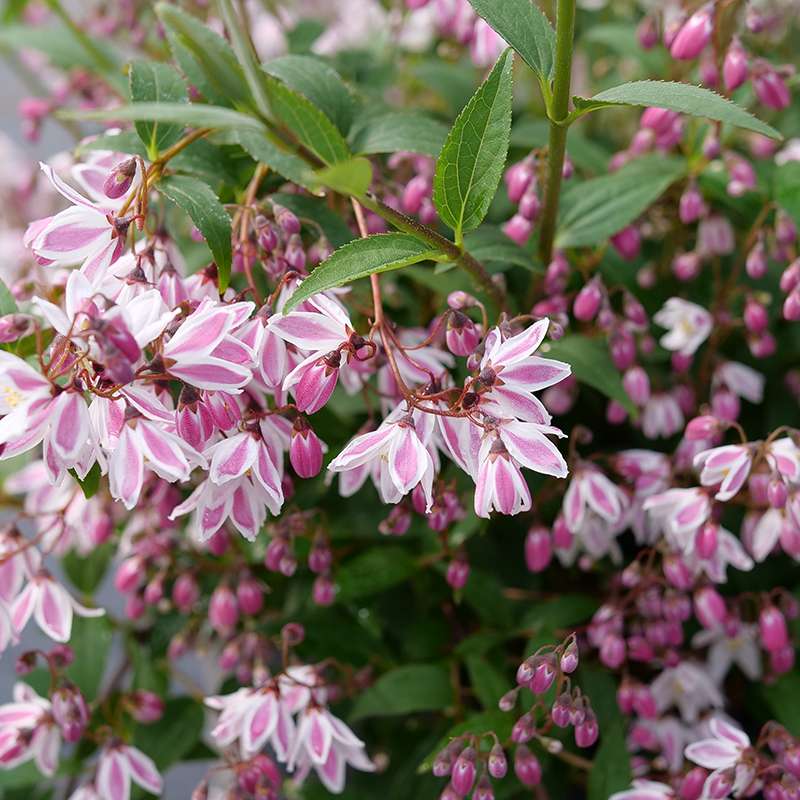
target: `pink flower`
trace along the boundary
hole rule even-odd
[[[728,501],[739,492],[748,477],[752,463],[752,452],[749,447],[741,445],[729,445],[703,451],[695,456],[694,463],[695,468],[700,470],[700,481],[703,486],[718,488],[715,498],[721,501]]]
[[[57,642],[69,642],[74,612],[83,617],[102,617],[106,612],[101,608],[86,608],[69,595],[67,591],[45,571],[39,571],[16,598],[11,606],[11,618],[14,628],[18,633],[22,631],[32,614],[42,632]]]
[[[670,786],[662,783],[639,779],[635,779],[632,784],[632,788],[624,791],[615,793],[610,796],[609,800],[673,800],[676,796]]]
[[[0,768],[11,769],[32,759],[40,771],[47,776],[53,776],[58,765],[58,756],[61,743],[60,729],[53,718],[50,701],[41,697],[25,683],[17,683],[14,687],[13,694],[14,702],[0,706]]]
[[[114,215],[111,204],[98,204],[89,200],[63,182],[49,165],[41,163],[41,168],[58,192],[72,202],[72,206],[50,218],[38,221],[30,230],[26,242],[41,261],[62,266],[78,264],[88,280],[94,283],[103,278],[108,268],[122,255],[130,219],[120,219]]]
[[[426,500],[426,508],[429,512],[432,505],[432,486],[434,474],[434,463],[426,444],[430,438],[434,423],[433,415],[420,412],[409,413],[405,405],[400,405],[385,419],[378,429],[355,437],[327,467],[333,472],[345,472],[364,466],[375,473],[376,485],[383,501],[387,503],[396,503],[418,485],[422,486]]]
[[[703,739],[687,746],[685,752],[686,758],[708,769],[714,770],[708,777],[705,785],[706,789],[714,782],[717,776],[725,770],[734,769],[735,778],[731,790],[735,797],[740,797],[753,781],[754,771],[751,765],[743,762],[743,755],[751,747],[749,737],[742,731],[719,717],[713,717],[708,724],[711,738]]]
[[[344,788],[346,767],[348,764],[359,770],[370,772],[375,771],[375,766],[364,752],[364,743],[358,739],[349,727],[325,708],[310,706],[301,715],[292,749],[289,755],[287,769],[291,772],[297,768],[299,773],[298,781],[302,781],[309,770],[313,767],[324,786],[332,793],[340,794]]]
[[[676,398],[671,394],[663,392],[656,392],[651,395],[644,407],[641,419],[642,430],[645,436],[650,439],[661,438],[667,438],[679,432],[684,427],[684,415]]]
[[[163,348],[164,366],[170,375],[198,388],[238,393],[252,378],[255,355],[252,349],[233,335],[238,327],[242,325],[255,308],[253,303],[241,302],[229,304],[218,303],[205,299],[184,321]]]
[[[663,669],[651,684],[650,689],[660,714],[673,705],[678,708],[684,721],[688,723],[695,723],[699,717],[700,712],[710,707],[721,708],[724,703],[721,693],[704,670],[692,662],[683,661],[676,667]]]
[[[673,297],[668,300],[661,310],[654,315],[653,319],[660,326],[669,329],[659,342],[667,350],[678,352],[684,355],[693,355],[710,333],[713,325],[713,319],[710,313],[703,307],[677,297]]]
[[[695,532],[710,516],[711,504],[707,493],[697,487],[687,489],[672,489],[648,498],[644,504],[644,509],[650,513],[654,521],[661,527],[668,538],[672,538],[681,548],[685,547],[687,539],[691,538]]]
[[[135,747],[118,743],[112,743],[103,750],[98,763],[96,783],[99,796],[111,800],[129,800],[132,781],[147,792],[157,795],[161,794],[163,786],[162,778],[151,759]]]

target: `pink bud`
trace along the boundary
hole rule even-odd
[[[165,708],[165,704],[162,698],[150,691],[142,690],[135,690],[126,703],[132,717],[141,723],[148,724],[158,721],[163,715]]]
[[[475,762],[476,754],[473,748],[467,747],[459,756],[454,763],[451,775],[451,785],[458,795],[462,797],[466,796],[471,790],[475,780],[476,772]]]
[[[133,556],[126,559],[120,564],[115,575],[114,582],[115,587],[119,592],[127,594],[133,591],[144,581],[145,577],[144,565],[142,559],[137,556]]]
[[[599,729],[596,718],[593,712],[589,711],[583,721],[576,726],[574,732],[576,746],[583,748],[591,747],[596,742],[599,735]]]
[[[625,640],[618,636],[606,636],[602,641],[599,654],[600,659],[603,664],[611,669],[617,669],[624,663],[626,654]]]
[[[736,420],[739,416],[741,404],[738,397],[732,392],[726,389],[722,389],[715,392],[712,396],[712,400],[711,404],[713,413],[720,419],[726,422],[731,422]]]
[[[672,553],[663,559],[663,569],[664,575],[668,582],[674,587],[681,590],[687,590],[693,585],[693,577],[691,572],[681,557]]]
[[[776,477],[769,482],[767,489],[767,500],[770,506],[774,508],[784,508],[788,499],[788,490],[785,483],[780,478]]]
[[[610,425],[621,425],[626,421],[628,414],[626,408],[615,400],[610,400],[607,405],[606,410],[606,419]]]
[[[220,530],[207,540],[206,546],[213,555],[220,557],[227,551],[229,543],[228,535],[226,531]]]
[[[711,39],[713,20],[713,4],[709,3],[698,10],[685,22],[671,44],[670,51],[673,58],[680,60],[690,60],[696,58],[706,46]]]
[[[738,38],[734,37],[729,47],[724,60],[723,67],[723,78],[726,90],[732,92],[744,83],[747,78],[748,72],[748,63],[747,54]]]
[[[759,67],[753,77],[753,86],[759,101],[767,107],[776,110],[783,110],[791,104],[791,93],[785,81],[780,74],[765,62],[759,62]]]
[[[796,288],[785,299],[782,309],[782,313],[784,318],[789,321],[796,321],[800,320],[800,288]]]
[[[448,317],[446,336],[446,342],[449,350],[455,355],[465,357],[474,352],[480,342],[481,336],[480,329],[472,320],[460,311],[453,311]]]
[[[295,214],[286,208],[278,204],[273,204],[273,212],[275,221],[280,229],[288,236],[295,234],[299,234],[301,229],[301,225],[299,220]]]
[[[641,686],[636,689],[633,702],[636,712],[642,717],[646,719],[656,719],[659,715],[658,707],[655,699],[650,689],[644,686]]]
[[[681,281],[686,282],[693,280],[700,274],[702,263],[702,259],[699,253],[695,251],[684,252],[679,254],[672,260],[672,270],[676,278]]]
[[[520,214],[516,214],[509,220],[503,224],[502,229],[505,235],[517,244],[521,246],[525,245],[529,238],[532,230],[532,222]]]
[[[535,755],[524,745],[521,745],[516,748],[514,765],[515,775],[522,784],[529,787],[537,786],[541,783],[542,773],[541,765]]]
[[[82,694],[78,688],[71,684],[66,684],[54,692],[51,699],[53,717],[61,730],[61,734],[67,742],[74,743],[80,740],[87,727],[89,719],[89,714],[87,706]]]
[[[117,199],[123,196],[129,189],[136,174],[137,165],[135,159],[130,158],[114,166],[108,174],[103,184],[103,190],[106,196],[112,199]]]
[[[572,547],[573,539],[573,535],[567,526],[563,516],[559,515],[554,522],[553,531],[553,544],[555,548],[563,550],[568,550]]]
[[[791,245],[795,243],[798,235],[797,228],[792,218],[783,210],[779,209],[776,215],[775,224],[775,237],[777,242],[782,245]]]
[[[578,292],[573,305],[573,313],[576,318],[581,321],[591,321],[596,315],[599,309],[603,295],[599,281],[595,279],[589,282]]]
[[[534,181],[533,158],[529,156],[521,161],[514,164],[507,169],[504,176],[509,200],[513,203],[519,203],[525,192]]]
[[[188,573],[184,573],[177,578],[173,586],[172,593],[172,599],[177,609],[183,613],[189,613],[199,597],[199,589],[196,581],[192,574]]]
[[[789,643],[789,637],[785,618],[779,609],[773,605],[767,605],[761,611],[759,615],[759,631],[763,647],[770,652],[779,651],[786,647]]]
[[[784,767],[793,775],[798,778],[800,778],[800,745],[795,744],[783,753],[782,760]]]
[[[455,590],[462,590],[466,584],[469,577],[470,569],[468,561],[462,557],[457,557],[448,564],[446,575],[446,579],[448,584]]]
[[[552,685],[556,676],[556,667],[552,657],[545,656],[539,659],[534,668],[532,679],[529,684],[529,688],[536,694],[542,694],[548,690]]]
[[[208,613],[208,618],[211,625],[217,632],[224,635],[230,632],[237,624],[239,617],[239,610],[235,595],[227,585],[223,584],[215,589],[210,598]]]
[[[651,50],[659,41],[657,24],[653,16],[649,15],[644,17],[637,27],[637,39],[641,47],[645,50]]]
[[[247,615],[256,615],[263,609],[263,591],[259,582],[252,576],[248,574],[239,580],[236,589],[236,597],[241,612]]]
[[[638,406],[644,406],[650,398],[650,381],[647,373],[641,366],[633,366],[626,371],[623,377],[623,385],[632,402]]]
[[[764,306],[753,298],[749,297],[746,302],[743,316],[743,320],[747,329],[754,333],[761,333],[767,328],[769,321],[767,310]]]
[[[519,204],[519,214],[529,221],[534,222],[537,218],[541,209],[541,202],[536,190],[535,185],[531,185],[522,197]]]
[[[335,585],[329,576],[325,575],[319,575],[315,580],[312,589],[312,598],[314,603],[319,606],[324,607],[332,605],[335,599],[336,591]]]
[[[699,800],[702,794],[704,785],[707,778],[708,774],[702,767],[695,767],[686,774],[680,785],[679,794],[680,800]]]
[[[611,337],[610,346],[610,354],[615,366],[618,370],[623,371],[631,367],[636,357],[636,343],[631,333],[626,330],[620,330]]]
[[[639,231],[635,226],[628,226],[612,236],[610,240],[614,247],[625,260],[633,260],[639,255],[641,248],[641,239]]]
[[[693,418],[687,425],[685,431],[686,438],[691,441],[700,441],[712,438],[721,428],[719,420],[710,414]]]
[[[410,179],[403,192],[401,203],[402,209],[409,214],[417,214],[419,211],[424,199],[430,195],[432,187],[429,178],[418,175]]]
[[[748,276],[754,279],[760,279],[766,274],[768,266],[768,262],[766,250],[763,241],[760,237],[747,256],[745,266]]]
[[[693,180],[687,187],[680,198],[679,207],[679,217],[684,224],[689,224],[695,221],[705,214],[707,209],[696,183]]]
[[[789,293],[800,285],[800,259],[794,259],[782,273],[779,285],[782,292]]]
[[[488,771],[492,778],[501,779],[506,775],[508,766],[506,756],[502,746],[498,743],[493,746],[490,752],[488,762]]]
[[[793,669],[795,662],[795,652],[793,646],[788,645],[783,648],[778,650],[769,651],[770,665],[773,672],[779,675],[788,673]]]
[[[727,610],[725,602],[721,595],[712,586],[707,586],[697,590],[694,594],[694,605],[695,615],[703,627],[713,630],[719,628],[725,621],[727,617]]]
[[[292,467],[300,478],[311,478],[319,474],[322,465],[323,453],[323,445],[303,415],[299,415],[295,420],[292,431],[289,454]]]
[[[704,793],[708,800],[721,800],[728,797],[733,787],[734,773],[734,769],[727,769],[725,770],[715,770],[709,777],[704,787]]]
[[[718,544],[718,525],[713,522],[706,522],[696,533],[694,542],[696,551],[699,557],[703,559],[709,559],[713,557],[716,552]]]
[[[574,672],[578,665],[579,659],[579,653],[577,645],[574,638],[567,646],[561,657],[560,663],[560,667],[563,672],[567,674]]]
[[[535,573],[543,571],[549,564],[552,556],[551,537],[549,530],[541,526],[530,529],[526,537],[525,544],[525,557],[527,566],[530,572]]]
[[[563,692],[556,700],[551,710],[551,718],[553,722],[557,727],[564,728],[568,727],[570,723],[571,711],[571,698],[569,694]]]

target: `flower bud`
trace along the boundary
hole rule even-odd
[[[291,464],[298,476],[302,478],[311,478],[320,473],[323,457],[323,445],[307,421],[304,415],[298,415],[294,422],[291,435],[289,455]]]
[[[115,574],[114,583],[116,589],[121,593],[126,594],[135,590],[144,581],[145,575],[143,560],[137,556],[133,556],[124,560],[119,566]]]
[[[0,317],[0,343],[6,343],[15,342],[33,332],[34,326],[34,318],[27,314],[16,313],[14,314],[8,314]]]
[[[177,578],[173,586],[172,593],[172,600],[178,610],[183,613],[189,613],[199,597],[199,588],[195,579],[191,573],[184,573]]]
[[[208,618],[211,625],[218,633],[224,635],[230,632],[237,624],[239,617],[239,611],[236,597],[228,585],[222,584],[215,589],[210,598],[208,613]]]
[[[162,698],[150,691],[142,690],[136,690],[128,699],[126,704],[133,718],[139,722],[146,724],[154,723],[162,718],[165,708],[165,704]]]
[[[800,320],[800,288],[796,288],[785,299],[782,309],[783,318],[789,321],[796,321]]]
[[[635,259],[639,255],[641,248],[641,239],[639,231],[635,226],[628,226],[609,238],[611,243],[623,259],[630,261]]]
[[[648,374],[641,366],[633,366],[628,369],[623,377],[623,386],[629,397],[634,404],[638,406],[644,406],[650,398],[650,383]]]
[[[574,733],[575,737],[575,742],[578,747],[585,748],[590,747],[596,742],[599,735],[599,729],[595,715],[592,711],[588,711],[583,721],[576,725]]]
[[[103,186],[103,191],[106,196],[111,199],[117,199],[121,197],[128,191],[131,186],[137,170],[136,160],[133,157],[121,162],[111,169],[104,181]]]
[[[516,214],[509,220],[503,224],[502,229],[504,234],[513,241],[520,246],[525,245],[529,238],[532,230],[532,222],[520,214]]]
[[[767,488],[767,499],[770,506],[774,508],[783,508],[786,504],[788,497],[788,489],[782,479],[776,477],[771,480]]]
[[[791,93],[785,81],[781,75],[765,62],[760,61],[753,77],[753,87],[758,99],[764,106],[776,110],[783,110],[791,104]]]
[[[533,160],[530,156],[514,164],[506,170],[504,177],[506,185],[509,200],[513,203],[519,203],[525,192],[534,181]]]
[[[617,669],[624,663],[626,654],[625,640],[620,637],[611,635],[604,637],[600,647],[599,656],[602,663],[611,669]]]
[[[501,745],[497,743],[491,749],[488,760],[488,771],[492,778],[501,779],[506,776],[508,765],[506,755]]]
[[[573,305],[573,313],[576,318],[581,321],[591,321],[596,315],[602,301],[603,294],[599,281],[595,280],[591,280],[578,292]]]
[[[713,23],[713,2],[703,6],[690,17],[682,26],[672,42],[670,48],[670,52],[673,58],[680,60],[690,60],[696,58],[703,50],[710,41]]]
[[[719,526],[713,522],[707,522],[699,528],[696,534],[694,543],[697,554],[700,558],[706,560],[712,558],[716,552],[718,544],[718,534]]]
[[[731,93],[746,81],[748,73],[748,63],[747,54],[738,37],[734,37],[727,51],[723,64],[723,78],[726,90]]]
[[[721,595],[712,586],[707,586],[697,590],[694,594],[694,605],[695,615],[703,627],[713,630],[719,628],[725,621],[727,617],[727,610],[725,602]]]
[[[769,657],[771,670],[778,675],[785,674],[789,672],[793,669],[795,661],[795,653],[793,645],[788,645],[783,648],[776,650],[769,651]]]
[[[328,607],[334,603],[336,592],[336,586],[328,575],[319,575],[315,580],[312,587],[312,599],[315,604],[322,607]]]
[[[767,605],[761,611],[759,615],[759,630],[762,646],[767,650],[771,652],[780,650],[786,647],[789,643],[789,637],[785,618],[779,609],[773,605]]]
[[[538,662],[534,668],[533,677],[529,684],[530,690],[536,694],[543,694],[551,687],[555,679],[557,670],[553,655],[548,655],[538,659]]]
[[[447,348],[455,355],[465,357],[474,352],[481,340],[480,329],[468,316],[460,311],[454,311],[448,315],[446,335]]]
[[[569,694],[563,693],[557,698],[552,707],[551,712],[551,718],[556,727],[565,728],[570,724],[571,708],[571,698]]]
[[[516,748],[514,765],[515,775],[522,784],[529,787],[537,786],[541,782],[542,774],[541,766],[535,755],[524,745],[521,745]]]
[[[567,646],[562,655],[560,661],[560,667],[562,671],[567,674],[574,672],[578,665],[579,661],[579,653],[576,641],[572,639]]]
[[[52,711],[53,717],[61,730],[62,735],[67,742],[74,743],[81,739],[89,721],[89,714],[87,706],[82,694],[78,688],[68,683],[55,691],[52,696]]]
[[[679,217],[684,224],[689,224],[695,221],[705,214],[707,210],[701,194],[696,184],[693,180],[687,187],[680,198],[679,207]]]
[[[760,279],[766,274],[768,266],[768,260],[766,250],[763,241],[759,239],[746,256],[745,268],[748,276],[754,279]]]
[[[469,563],[464,556],[460,556],[453,559],[448,565],[446,572],[446,579],[448,584],[456,591],[463,589],[467,582],[469,577],[470,569]]]
[[[538,217],[541,207],[541,201],[536,190],[536,186],[532,184],[522,197],[519,204],[519,214],[529,221],[534,222]]]
[[[256,615],[263,609],[263,591],[261,585],[252,575],[247,574],[239,580],[236,589],[236,596],[239,608],[243,614],[250,615]]]
[[[476,755],[474,748],[468,747],[463,750],[454,763],[451,773],[451,784],[454,790],[462,797],[467,795],[470,791],[475,781],[476,773],[475,761]]]
[[[301,225],[299,220],[295,214],[286,208],[278,204],[273,203],[273,212],[275,221],[279,228],[288,236],[295,234],[299,234],[301,229]]]
[[[699,800],[702,794],[704,785],[707,778],[708,774],[702,767],[695,767],[687,773],[681,782],[678,795],[681,800]]]
[[[536,526],[528,531],[525,542],[525,558],[527,567],[530,572],[535,573],[543,571],[549,565],[552,555],[551,536],[549,530],[541,526]]]

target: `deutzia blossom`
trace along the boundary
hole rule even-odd
[[[700,481],[703,486],[712,487],[718,487],[715,498],[720,501],[727,501],[736,495],[744,484],[749,474],[752,463],[752,452],[749,447],[742,445],[728,445],[701,452],[695,457],[694,464],[696,469],[700,470]]]
[[[610,796],[609,800],[673,800],[676,796],[670,786],[662,783],[646,780],[638,779],[633,781],[631,789],[617,792]]]
[[[689,356],[693,355],[710,333],[713,326],[713,316],[703,307],[677,297],[673,297],[668,300],[662,308],[653,318],[656,323],[662,327],[667,328],[668,332],[661,338],[660,343],[665,349]]]
[[[9,769],[22,764],[30,760],[34,760],[39,770],[47,776],[53,776],[58,765],[58,755],[61,743],[60,731],[52,716],[50,701],[41,697],[28,685],[20,682],[15,684],[13,691],[14,702],[0,705],[0,766]]]
[[[99,796],[108,800],[127,800],[130,795],[132,781],[150,794],[160,795],[163,787],[162,778],[151,759],[135,747],[112,741],[110,745],[106,746],[101,754],[97,770],[96,784]]]
[[[706,780],[704,794],[714,785],[716,779],[728,770],[733,770],[734,776],[730,790],[734,797],[742,797],[750,786],[755,776],[753,765],[749,764],[746,757],[751,744],[748,736],[742,731],[719,717],[713,717],[708,724],[711,738],[701,740],[687,746],[685,753],[687,759],[713,771]]]
[[[696,722],[701,712],[708,708],[721,708],[724,701],[719,690],[702,667],[690,662],[684,661],[677,666],[663,669],[649,686],[659,711],[662,712],[674,705],[678,708],[684,721],[691,723]]]
[[[697,648],[708,647],[707,661],[709,673],[718,684],[722,682],[733,665],[737,665],[749,680],[757,681],[762,675],[761,653],[758,641],[758,629],[756,625],[733,620],[715,628],[705,628],[697,632],[692,639],[692,645]]]

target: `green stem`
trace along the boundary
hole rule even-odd
[[[540,233],[539,254],[544,264],[548,264],[551,259],[557,218],[568,127],[565,123],[569,114],[570,87],[575,17],[575,0],[558,0],[556,24],[556,53],[553,98],[549,110],[550,124],[548,154],[547,179],[545,190],[545,200]]]

